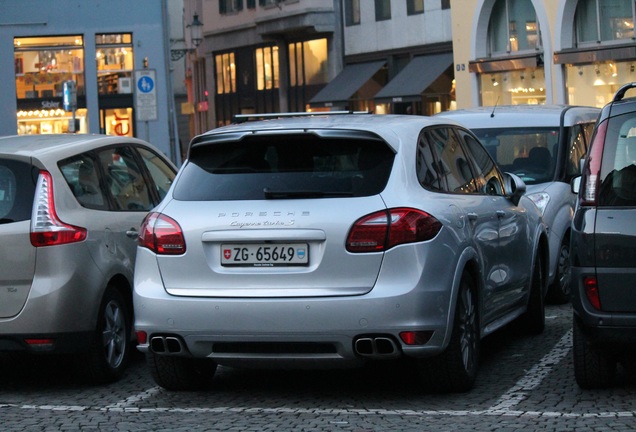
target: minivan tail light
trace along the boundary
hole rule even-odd
[[[583,284],[586,296],[591,305],[597,310],[601,311],[601,305],[599,292],[598,287],[597,278],[593,276],[589,276],[584,279]]]
[[[46,171],[40,171],[37,183],[31,219],[30,239],[33,246],[40,247],[66,244],[71,243],[80,242],[86,239],[87,235],[87,229],[71,225],[65,223],[60,220],[56,212],[54,198],[52,177],[50,173]]]
[[[138,241],[140,246],[147,248],[156,253],[162,255],[177,255],[185,253],[186,249],[185,241],[183,235],[180,225],[173,219],[160,213],[154,212],[150,212],[145,218],[141,226]]]
[[[579,202],[580,206],[593,205],[597,204],[602,158],[606,134],[607,132],[608,121],[606,120],[598,125],[592,141],[582,175],[581,188],[579,192]]]
[[[435,237],[443,225],[437,219],[427,213],[417,209],[409,208],[394,208],[375,212],[358,219],[351,228],[348,235],[346,245],[347,251],[356,253],[365,252],[376,252],[385,251],[397,245],[429,240]]]

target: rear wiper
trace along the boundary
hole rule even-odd
[[[340,192],[332,191],[334,192],[313,190],[273,190],[269,188],[264,188],[263,191],[266,199],[277,199],[300,198],[314,198],[337,197],[352,197],[354,193],[348,192]]]

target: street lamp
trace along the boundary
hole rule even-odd
[[[202,35],[202,31],[203,23],[199,19],[198,13],[194,13],[192,23],[186,26],[190,28],[190,39],[193,46],[194,47],[190,48],[170,49],[171,57],[171,61],[176,61],[180,59],[188,52],[194,51],[200,44],[203,40]]]

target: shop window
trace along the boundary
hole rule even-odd
[[[608,61],[584,64],[566,64],[566,85],[568,93],[568,103],[572,104],[602,107],[614,98],[613,97],[622,84],[636,81],[636,62],[631,60],[623,61],[616,61],[610,60]]]
[[[55,134],[72,132],[69,128],[73,120],[73,116],[71,112],[67,112],[60,108],[43,108],[34,110],[26,110],[22,109],[17,112],[17,126],[19,135],[47,134]],[[75,132],[84,133],[88,133],[87,116],[87,111],[84,107],[76,110],[75,115]]]
[[[413,15],[420,14],[424,13],[424,1],[422,0],[407,0],[407,14],[409,15]]]
[[[375,21],[391,20],[391,4],[390,0],[375,0]]]
[[[84,57],[83,38],[79,36],[57,36],[53,37],[27,37],[14,39],[14,56],[17,99],[41,99],[62,98],[63,82],[70,80],[76,81],[77,95],[84,95]]]
[[[256,63],[257,91],[268,90],[275,88],[279,88],[278,67],[278,46],[273,46],[271,47],[257,48],[255,51]]]
[[[235,56],[233,52],[221,54],[215,56],[216,72],[216,88],[217,94],[225,94],[236,93],[236,75]]]
[[[497,0],[493,8],[490,20],[488,33],[490,49],[490,54],[493,55],[523,51],[535,50],[541,47],[540,34],[536,14],[533,6],[531,0]]]
[[[132,77],[134,68],[132,34],[98,34],[96,37],[96,58],[98,89],[100,95],[115,94],[128,94],[132,93]]]
[[[344,4],[345,8],[345,25],[347,26],[360,25],[360,0],[345,0]]]
[[[530,68],[526,69],[504,72],[486,73],[480,74],[480,86],[483,106],[508,105],[520,105],[527,104],[534,105],[546,103],[545,84],[545,78],[543,68]]]
[[[289,45],[290,73],[290,83],[292,87],[306,85],[324,84],[328,82],[327,63],[327,39],[317,39],[308,41],[293,43]]]
[[[634,19],[633,2],[622,0],[580,0],[577,5],[575,14],[576,36],[576,41],[578,45],[585,45],[590,43],[594,43],[612,41],[631,41],[634,37]]]
[[[105,109],[101,110],[100,123],[102,133],[109,135],[133,137],[133,119],[132,108],[118,108],[116,109]]]

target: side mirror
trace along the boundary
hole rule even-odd
[[[514,205],[518,205],[521,198],[526,192],[526,184],[521,178],[514,174],[505,172],[507,173],[503,173],[506,191],[506,197],[512,201]]]
[[[570,182],[571,192],[575,194],[578,194],[580,190],[581,176],[576,176],[578,177],[574,177]]]

